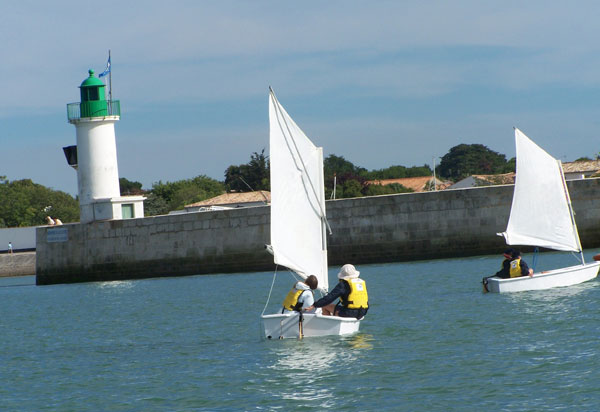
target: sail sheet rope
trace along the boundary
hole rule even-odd
[[[266,309],[270,301],[270,299],[275,282],[277,275],[278,266],[277,264],[273,275],[273,277],[272,282],[267,299],[267,300],[263,309],[261,316],[264,315]],[[288,270],[291,274],[295,281],[300,281],[303,280],[298,277],[297,277],[295,272],[291,270]]]
[[[264,315],[266,309],[270,301],[270,298],[272,293],[273,287],[275,283],[277,272],[278,266],[276,266],[273,276],[272,282],[267,299],[265,305],[261,314],[261,316]]]

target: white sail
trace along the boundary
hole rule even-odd
[[[519,129],[515,129],[516,151],[517,164],[516,169],[516,179],[510,216],[506,232],[502,233],[508,245],[523,245],[544,247],[556,250],[579,252],[581,249],[576,227],[571,211],[569,197],[560,161],[556,160],[522,133]]]
[[[322,149],[315,146],[295,123],[279,103],[271,89],[269,104],[270,132],[271,208],[271,244],[269,249],[274,256],[275,263],[286,267],[294,271],[304,278],[314,274],[318,279],[320,289],[326,293],[329,286],[327,272],[326,226],[323,169],[323,158]],[[283,314],[280,310],[273,314],[261,315],[264,331],[264,336],[268,339],[298,338],[334,335],[346,335],[358,332],[360,325],[360,319],[324,315],[319,311],[311,313],[288,312]]]
[[[275,263],[286,267],[296,272],[304,278],[314,274],[318,279],[319,289],[326,292],[328,288],[327,261],[327,251],[325,233],[325,215],[322,148],[316,147],[296,124],[279,103],[271,90],[269,102],[270,136],[271,221],[271,245]]]

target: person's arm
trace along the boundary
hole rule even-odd
[[[335,301],[339,297],[343,295],[345,291],[345,282],[339,282],[334,289],[325,296],[320,299],[313,304],[316,308],[325,306]]]
[[[522,258],[521,261],[521,272],[522,276],[532,276],[533,274],[533,270],[529,268],[525,261]]]

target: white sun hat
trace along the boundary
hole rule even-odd
[[[356,270],[354,266],[351,264],[345,264],[340,270],[337,276],[338,276],[339,279],[343,279],[345,280],[359,277],[360,272]]]

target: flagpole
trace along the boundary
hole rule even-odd
[[[109,73],[109,99],[112,109],[112,70],[111,53],[109,48],[109,59],[108,61],[110,62]]]

